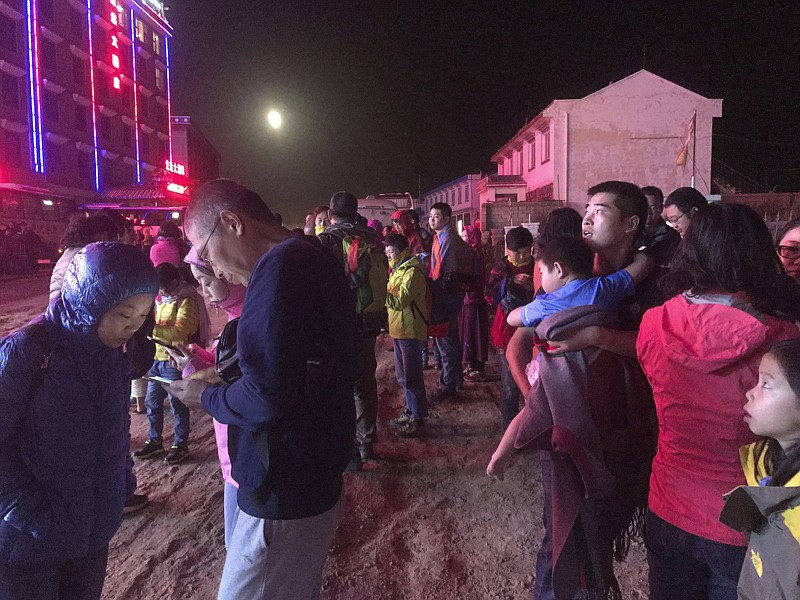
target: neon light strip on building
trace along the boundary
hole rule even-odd
[[[142,184],[141,174],[140,151],[139,131],[138,108],[138,98],[136,64],[136,48],[135,25],[135,14],[133,8],[130,11],[130,23],[132,47],[132,63],[133,85],[134,113],[135,135],[136,161],[136,171],[137,183]]]
[[[32,152],[35,172],[45,173],[41,110],[40,77],[38,46],[38,8],[35,0],[27,0],[28,40],[30,95]]]
[[[91,87],[92,115],[94,152],[95,180],[95,190],[100,191],[99,154],[97,132],[95,79],[94,74],[95,69],[94,64],[93,34],[92,29],[92,0],[87,0],[87,15],[89,38],[90,85]]]
[[[165,24],[162,20],[163,17],[156,12],[152,7],[147,4],[144,5],[137,0],[130,0],[131,5],[136,6],[143,13],[149,17],[153,24],[159,27],[164,35],[171,37],[172,33],[172,29],[169,25]],[[154,14],[158,18],[152,18]]]
[[[166,70],[166,87],[168,107],[168,147],[170,161],[173,161],[172,146],[171,110],[171,101],[170,78],[169,38],[166,35],[164,39],[165,43],[165,53],[167,69]]]

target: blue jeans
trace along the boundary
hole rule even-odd
[[[414,419],[423,419],[428,415],[427,397],[424,382],[421,354],[423,346],[426,342],[414,339],[394,339],[394,348],[395,368],[397,380],[403,387],[405,391],[406,407],[411,413]]]
[[[497,356],[501,382],[501,387],[500,410],[505,430],[520,410],[521,393],[511,374],[504,349],[497,348]]]
[[[671,524],[648,510],[645,528],[645,536],[649,573],[650,600],[736,600],[738,580],[746,554],[746,548],[717,542],[691,534]]]
[[[148,385],[145,401],[149,423],[148,440],[163,441],[164,401],[169,396],[170,406],[174,419],[174,444],[188,443],[189,425],[189,408],[180,401],[170,396],[160,383],[150,381]],[[153,365],[147,375],[160,376],[172,380],[181,379],[181,372],[171,366],[169,362],[163,361],[154,361]]]
[[[448,333],[446,337],[434,338],[436,346],[437,346],[441,355],[442,363],[442,370],[438,387],[438,391],[456,391],[463,388],[462,353],[462,346],[458,329],[458,311],[455,314],[451,315],[448,321]]]
[[[51,563],[35,563],[28,565],[4,565],[0,562],[0,597],[4,600],[51,600],[57,598],[63,598],[71,600],[100,600],[106,571],[108,552],[108,545],[82,558]]]
[[[552,459],[550,451],[540,451],[539,455],[541,470],[541,477],[543,492],[543,503],[542,520],[544,528],[544,535],[541,546],[537,555],[533,596],[533,600],[555,600],[552,579],[553,564],[552,555]]]

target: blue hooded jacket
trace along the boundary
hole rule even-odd
[[[98,339],[97,330],[102,316],[125,299],[143,293],[155,295],[159,289],[156,273],[148,258],[133,246],[104,242],[87,245],[70,262],[60,297],[51,303],[40,320],[47,335],[49,349],[45,350],[38,337],[23,329],[0,340],[0,546],[0,561],[9,564],[62,561],[81,557],[106,545],[120,526],[125,499],[135,488],[129,457],[129,416],[128,411],[130,364],[122,348],[109,348]],[[49,362],[42,373],[42,358],[49,353]]]

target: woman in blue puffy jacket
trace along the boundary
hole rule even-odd
[[[131,469],[128,406],[130,367],[123,346],[148,315],[159,286],[151,261],[133,246],[117,243],[104,242],[87,245],[71,260],[60,295],[34,323],[0,340],[0,567],[0,599],[100,599],[108,555],[108,544],[121,523],[124,501],[136,486]]]

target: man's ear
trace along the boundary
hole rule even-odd
[[[553,264],[553,268],[555,271],[559,279],[561,279],[565,276],[565,272],[560,262],[556,261]]]
[[[638,215],[634,215],[626,219],[627,223],[625,227],[625,233],[635,233],[639,230],[640,219]]]
[[[228,210],[224,210],[220,212],[220,226],[226,229],[238,237],[242,235],[244,231],[244,223],[240,216],[233,212]]]

